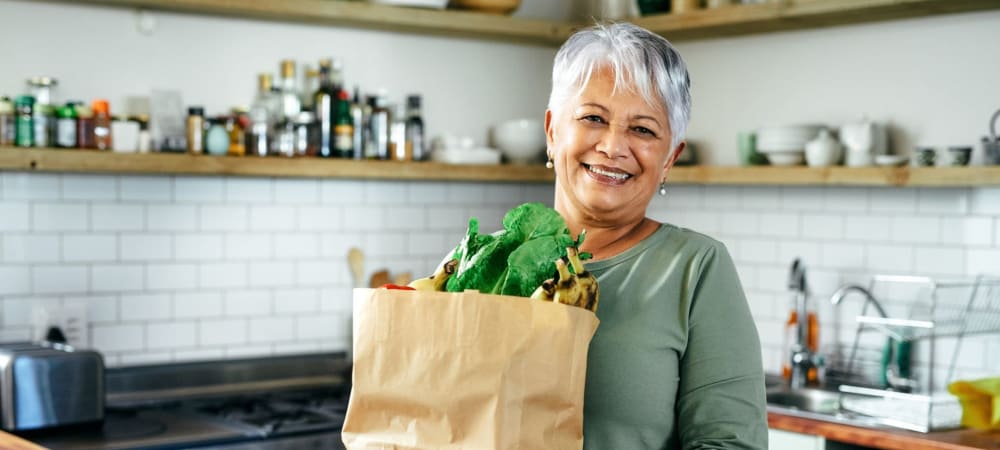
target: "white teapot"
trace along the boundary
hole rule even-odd
[[[831,136],[828,130],[824,127],[819,133],[817,137],[805,144],[805,156],[808,167],[823,167],[836,165],[841,158],[842,148],[841,143]]]
[[[858,122],[845,124],[841,127],[840,138],[847,150],[845,162],[847,166],[856,167],[869,166],[873,164],[875,155],[882,155],[888,153],[888,136],[886,127],[865,117]]]

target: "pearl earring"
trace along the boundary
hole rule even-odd
[[[554,164],[552,159],[549,157],[546,162],[545,165],[546,168],[551,170],[552,169],[554,168]]]
[[[660,183],[659,194],[660,196],[664,196],[667,194],[666,183],[665,181]]]

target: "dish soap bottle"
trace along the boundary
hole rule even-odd
[[[791,380],[792,376],[791,358],[800,342],[804,344],[807,350],[813,357],[817,356],[819,332],[818,320],[815,312],[809,309],[807,285],[805,275],[805,267],[800,259],[795,259],[791,268],[788,286],[793,293],[790,311],[788,319],[785,323],[784,336],[784,344],[782,350],[782,376],[787,380]],[[818,381],[819,375],[816,364],[812,363],[807,374],[807,382],[814,383]],[[799,308],[805,311],[806,319],[806,331],[800,334],[799,325]]]

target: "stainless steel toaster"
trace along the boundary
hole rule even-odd
[[[0,428],[11,431],[38,429],[103,421],[104,416],[104,361],[99,352],[87,350],[80,350],[61,344],[43,342],[39,343],[14,343],[0,344]]]

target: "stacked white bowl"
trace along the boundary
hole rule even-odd
[[[804,154],[805,144],[816,137],[824,126],[811,124],[791,125],[760,128],[757,132],[757,148],[758,152],[765,154],[772,165],[801,165],[804,161]]]

